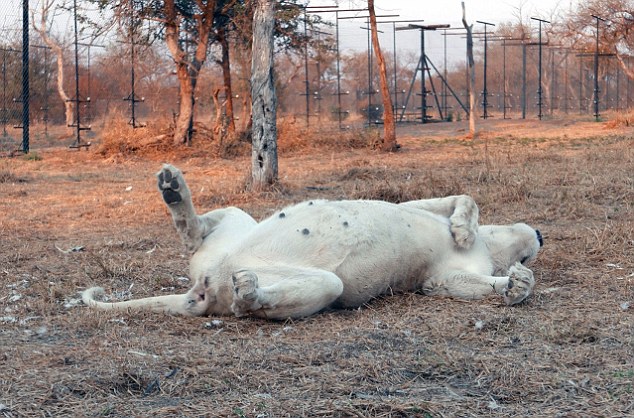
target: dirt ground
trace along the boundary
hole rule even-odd
[[[634,416],[634,128],[579,118],[542,121],[481,121],[482,135],[476,142],[465,140],[464,122],[399,127],[400,153],[386,154],[362,148],[308,146],[304,148],[280,146],[280,186],[261,194],[246,191],[250,157],[212,158],[204,147],[150,154],[131,153],[103,156],[94,149],[83,152],[33,141],[31,156],[0,159],[0,416],[231,417],[453,417],[510,416],[615,417]],[[532,267],[537,281],[535,294],[518,306],[507,308],[496,294],[476,302],[411,294],[383,296],[358,309],[322,313],[303,320],[275,322],[246,318],[180,318],[156,314],[103,313],[87,309],[78,299],[78,292],[92,285],[102,285],[111,297],[121,299],[187,291],[187,257],[155,186],[154,174],[165,160],[183,169],[200,211],[228,205],[239,206],[260,219],[287,204],[313,198],[367,198],[400,201],[462,193],[473,195],[480,207],[482,224],[525,222],[543,231],[545,248]],[[318,134],[336,143],[340,133],[326,130]]]

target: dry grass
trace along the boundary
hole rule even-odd
[[[623,111],[615,112],[611,115],[610,119],[606,123],[606,127],[610,129],[620,127],[630,127],[634,126],[634,111],[628,109]]]
[[[485,141],[474,145],[460,140],[465,132],[454,125],[411,126],[400,131],[401,153],[383,154],[352,147],[337,152],[331,146],[280,149],[281,186],[272,193],[245,193],[249,157],[210,160],[205,147],[160,154],[184,170],[200,209],[237,204],[260,218],[282,205],[310,198],[379,198],[395,201],[468,192],[480,203],[482,223],[528,222],[544,232],[546,244],[534,267],[537,283],[535,295],[522,305],[508,309],[496,295],[474,303],[412,294],[382,297],[357,310],[328,312],[301,321],[275,322],[230,317],[185,319],[153,314],[100,313],[88,310],[76,301],[78,290],[99,283],[118,298],[187,291],[187,260],[155,188],[153,174],[158,168],[157,158],[103,158],[98,152],[41,151],[42,160],[10,159],[0,165],[1,212],[0,295],[0,416],[108,416],[359,417],[548,416],[621,417],[634,415],[634,237],[634,142],[631,131],[578,121],[559,121],[560,130],[533,122],[493,122],[483,127]]]

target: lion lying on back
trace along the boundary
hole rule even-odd
[[[258,223],[245,212],[233,207],[215,210],[202,215],[196,215],[189,190],[180,171],[171,165],[164,165],[158,175],[158,186],[171,213],[177,230],[191,254],[190,273],[194,285],[186,294],[168,295],[114,303],[98,302],[95,297],[102,289],[94,287],[83,292],[83,302],[98,309],[115,310],[140,309],[191,316],[218,315],[254,316],[275,319],[307,316],[328,308],[347,308],[358,307],[373,298],[386,293],[422,290],[426,295],[442,295],[477,300],[494,291],[501,295],[507,305],[517,304],[531,294],[534,284],[533,274],[525,265],[536,257],[543,242],[539,232],[524,224],[496,226],[478,226],[478,207],[469,196],[455,196],[395,204],[379,201],[310,201],[291,206]]]

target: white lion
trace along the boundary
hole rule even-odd
[[[194,286],[185,294],[169,295],[112,303],[96,301],[95,297],[103,289],[91,287],[81,295],[86,305],[105,310],[140,309],[193,316],[234,314],[238,317],[248,315],[273,319],[304,317],[328,308],[355,308],[382,294],[423,290],[426,295],[442,295],[477,300],[494,291],[502,295],[507,306],[517,304],[530,295],[534,286],[533,272],[523,265],[534,259],[543,243],[540,232],[522,223],[504,226],[478,226],[478,207],[469,196],[456,196],[394,204],[381,201],[310,201],[287,207],[259,223],[243,211],[232,207],[212,211],[203,215],[196,215],[189,190],[180,171],[171,165],[164,165],[158,175],[158,186],[171,213],[177,230],[191,254],[190,273]]]

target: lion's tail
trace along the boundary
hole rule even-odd
[[[104,290],[99,287],[92,287],[82,292],[82,300],[86,305],[99,310],[106,310],[125,311],[130,310],[159,312],[189,316],[193,316],[187,309],[186,294],[178,294],[158,296],[119,302],[100,302],[94,298],[104,294]]]

